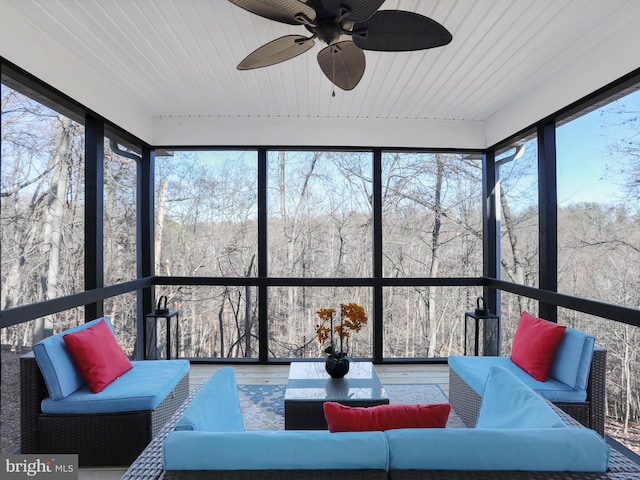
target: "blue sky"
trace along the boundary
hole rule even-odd
[[[612,153],[611,145],[617,140],[625,139],[638,132],[621,125],[626,116],[619,111],[636,112],[640,111],[640,92],[636,92],[602,108],[574,120],[558,128],[556,133],[558,168],[558,203],[563,206],[581,202],[616,203],[627,196],[620,186],[623,180],[611,169],[627,162]],[[640,129],[639,123],[635,121],[636,129]]]

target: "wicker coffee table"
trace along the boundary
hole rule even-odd
[[[389,403],[388,397],[371,362],[352,362],[348,374],[342,379],[333,379],[326,373],[324,362],[317,361],[313,362],[292,362],[290,368],[284,403],[285,411],[285,430],[323,430],[327,428],[323,410],[323,402],[333,401],[350,406],[375,406]]]

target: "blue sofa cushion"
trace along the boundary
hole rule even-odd
[[[567,328],[563,339],[556,352],[555,359],[550,371],[550,376],[580,391],[586,391],[595,342],[594,337],[580,331],[571,328]]]
[[[169,434],[164,445],[164,470],[271,470],[364,469],[387,470],[388,464],[388,455],[387,442],[384,432],[353,432],[331,433],[327,431],[290,431],[205,432],[195,431],[174,431]]]
[[[529,387],[552,402],[581,402],[586,400],[586,390],[578,390],[550,376],[545,382],[539,382],[517,366],[507,357],[492,357],[450,356],[448,360],[449,365],[478,395],[482,396],[487,378],[492,367],[499,366],[508,370]]]
[[[232,367],[223,367],[218,370],[196,395],[176,423],[175,430],[197,430],[201,431],[240,432],[244,431],[244,427],[234,371]]]
[[[54,400],[49,397],[44,399],[41,404],[42,413],[57,414],[84,414],[118,412],[145,410],[153,410],[169,395],[189,370],[189,362],[185,360],[173,360],[159,361],[149,360],[147,361],[132,361],[133,368],[98,393],[93,393],[86,385],[61,400]]]
[[[413,429],[392,430],[385,432],[389,443],[389,466],[391,470],[419,469],[434,470],[502,470],[603,472],[607,469],[610,450],[605,441],[593,430],[582,428],[555,428],[551,429]]]
[[[504,368],[498,367],[491,367],[482,398],[482,401],[477,420],[476,428],[511,428],[515,429],[538,428],[563,428],[567,426],[553,410],[539,395],[524,384],[514,375]]]
[[[114,331],[110,321],[106,316],[83,324],[47,338],[33,345],[33,352],[37,363],[42,374],[50,396],[54,400],[61,400],[82,387],[87,386],[79,371],[77,370],[63,339],[63,335],[86,329],[95,325],[104,318],[110,329]]]

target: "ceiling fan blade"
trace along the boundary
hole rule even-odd
[[[237,70],[246,70],[264,67],[276,64],[293,58],[307,51],[314,46],[314,41],[310,38],[298,35],[288,35],[272,41],[262,46],[251,53],[237,65]]]
[[[306,4],[298,0],[228,0],[232,3],[250,12],[268,19],[291,25],[299,25],[307,22],[300,19],[305,18],[313,22],[316,16],[315,10]]]
[[[410,12],[394,10],[376,12],[371,18],[364,22],[357,22],[353,28],[353,40],[356,45],[364,50],[387,51],[412,51],[433,48],[445,45],[451,42],[452,36],[448,30],[436,21],[422,15]]]
[[[326,47],[318,53],[317,59],[321,69],[330,81],[343,90],[352,90],[359,82],[364,74],[366,62],[364,52],[360,49],[351,41],[341,41]]]
[[[335,13],[337,19],[344,20],[354,21],[358,22],[363,21],[371,17],[381,6],[385,0],[322,0],[322,8],[328,12]]]

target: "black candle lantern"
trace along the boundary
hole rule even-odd
[[[163,358],[158,345],[158,320],[165,320],[164,325],[164,331],[166,343],[166,350],[164,353],[164,359],[179,358],[179,311],[168,309],[166,296],[161,296],[158,302],[157,307],[152,313],[145,315],[144,323],[145,345],[145,359],[154,359]]]
[[[464,355],[468,354],[468,345],[469,341],[468,332],[468,324],[472,323],[474,331],[472,340],[473,342],[473,354],[476,356],[480,355],[485,356],[496,356],[500,355],[500,318],[497,314],[492,314],[486,306],[485,301],[483,297],[478,297],[477,302],[476,309],[465,313],[464,334]],[[480,340],[482,337],[482,349],[480,352]]]

